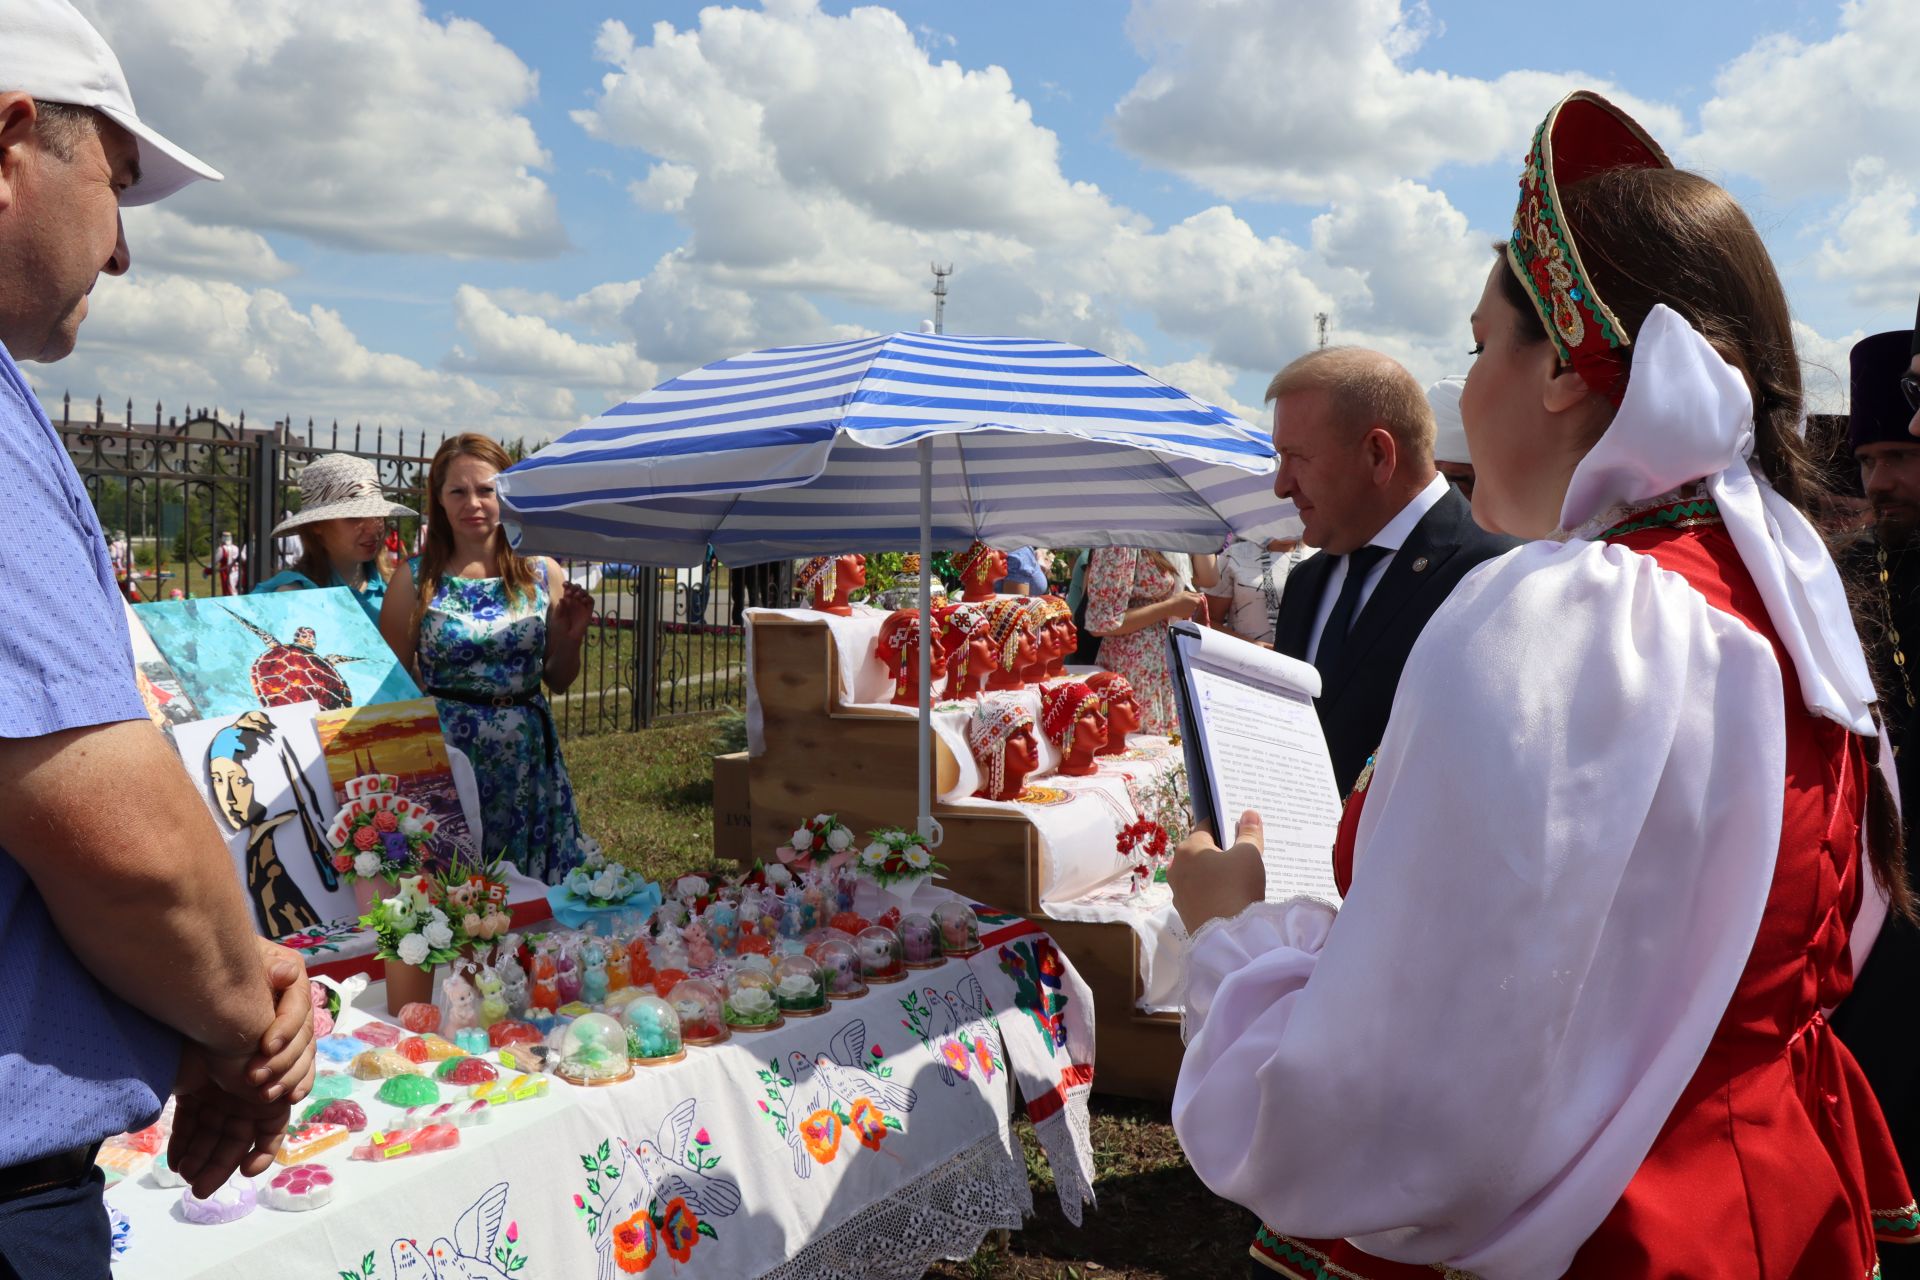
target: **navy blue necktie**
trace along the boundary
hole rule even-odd
[[[1368,545],[1357,549],[1346,557],[1346,574],[1339,594],[1320,636],[1314,664],[1322,676],[1323,688],[1334,672],[1359,608],[1360,596],[1372,568],[1383,558],[1391,554],[1390,548]]]

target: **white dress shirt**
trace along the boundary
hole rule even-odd
[[[1450,482],[1437,472],[1427,486],[1417,494],[1365,545],[1381,547],[1397,553],[1420,520],[1438,503],[1448,490]],[[1325,584],[1317,607],[1306,653],[1306,660],[1310,665],[1316,661],[1321,635],[1342,589],[1349,565],[1348,557],[1342,556],[1332,570]],[[1353,624],[1357,625],[1370,598],[1395,556],[1389,555],[1381,558],[1370,569],[1354,609]]]

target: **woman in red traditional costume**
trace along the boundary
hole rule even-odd
[[[1839,576],[1809,521],[1798,368],[1784,295],[1757,233],[1723,189],[1673,167],[1640,128],[1601,98],[1575,93],[1549,113],[1531,147],[1513,234],[1472,319],[1477,357],[1461,403],[1477,470],[1476,519],[1534,541],[1474,571],[1433,617],[1408,659],[1385,738],[1349,800],[1334,858],[1344,903],[1264,903],[1258,820],[1250,814],[1233,849],[1189,840],[1169,874],[1191,940],[1186,1053],[1173,1118],[1196,1172],[1216,1191],[1255,1210],[1265,1223],[1252,1252],[1262,1268],[1306,1280],[1625,1278],[1868,1280],[1882,1249],[1913,1241],[1920,1223],[1883,1120],[1856,1063],[1825,1023],[1888,908],[1909,910],[1869,678]]]

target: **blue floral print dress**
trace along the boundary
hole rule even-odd
[[[469,755],[476,773],[483,811],[485,856],[508,859],[529,877],[556,885],[584,856],[574,797],[547,700],[541,690],[546,651],[548,594],[544,562],[536,562],[532,598],[511,599],[502,578],[443,577],[421,621],[416,662],[423,687],[435,696],[445,741]],[[418,558],[409,562],[417,581]]]

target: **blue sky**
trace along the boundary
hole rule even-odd
[[[255,416],[359,417],[433,431],[477,427],[506,434],[551,434],[680,369],[751,346],[918,325],[929,258],[955,261],[949,330],[1037,332],[1099,346],[1251,412],[1268,375],[1311,341],[1313,313],[1328,310],[1335,339],[1382,346],[1427,378],[1458,370],[1491,236],[1504,232],[1525,134],[1566,88],[1594,86],[1628,104],[1681,162],[1726,180],[1768,236],[1797,310],[1807,360],[1833,369],[1856,334],[1910,323],[1920,264],[1912,177],[1920,167],[1920,78],[1908,74],[1920,7],[1902,1],[1614,4],[1601,27],[1573,7],[1351,0],[1059,0],[869,6],[790,0],[703,9],[688,3],[359,0],[80,0],[122,55],[145,115],[230,175],[129,221],[136,275],[102,284],[79,357],[35,376],[49,394],[214,403]],[[1816,372],[1809,385],[1831,405],[1839,386]]]

